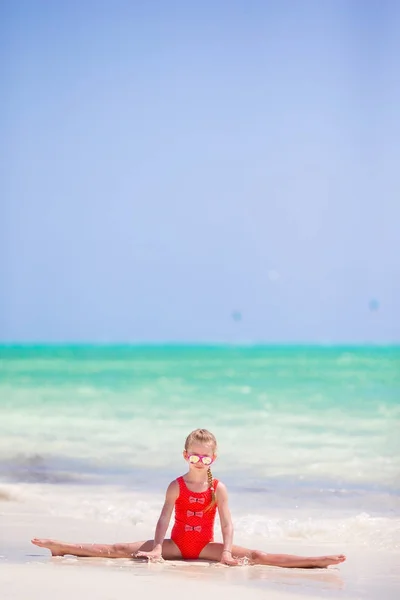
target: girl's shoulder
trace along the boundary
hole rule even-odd
[[[175,501],[176,499],[179,495],[179,483],[177,479],[176,479],[169,483],[166,493],[166,499],[170,501]]]
[[[216,489],[215,489],[217,497],[226,497],[228,492],[225,484],[219,480],[217,482]]]

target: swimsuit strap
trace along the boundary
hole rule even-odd
[[[180,492],[180,496],[189,495],[187,494],[201,495],[206,493],[212,489],[209,487],[203,492],[194,492],[189,489],[184,480],[183,476],[179,476],[176,481],[178,482]],[[214,492],[216,493],[217,488],[219,481],[218,479],[214,478],[213,479],[213,484]]]

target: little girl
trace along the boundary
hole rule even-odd
[[[188,464],[189,472],[170,483],[166,492],[166,498],[155,531],[154,540],[109,545],[101,544],[72,544],[44,539],[32,539],[33,544],[50,549],[53,556],[73,555],[83,557],[131,558],[144,557],[151,561],[189,559],[199,559],[218,562],[232,566],[244,563],[302,568],[325,567],[345,561],[345,555],[308,557],[280,554],[272,554],[233,545],[233,526],[229,509],[227,488],[217,479],[213,478],[211,467],[216,458],[217,443],[214,435],[204,429],[197,429],[187,436],[183,457]],[[214,523],[217,508],[219,514],[223,539],[223,543],[214,542]],[[171,534],[171,539],[165,539],[172,513],[175,508],[175,520]]]

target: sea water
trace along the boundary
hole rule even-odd
[[[400,547],[400,347],[156,347],[110,346],[4,347],[0,348],[0,490],[13,488],[13,494],[45,491],[48,504],[56,514],[71,517],[145,524],[152,532],[167,484],[186,470],[182,455],[185,436],[198,426],[210,429],[218,439],[218,459],[212,470],[229,487],[236,537],[249,535],[267,539],[353,542],[387,549]]]

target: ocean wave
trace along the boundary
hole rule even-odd
[[[5,481],[12,482],[35,483],[61,484],[74,483],[89,483],[94,477],[93,468],[91,474],[89,469],[83,460],[80,461],[62,457],[43,456],[39,453],[35,454],[18,454],[13,456],[5,457],[0,455],[0,478]]]
[[[285,519],[267,518],[262,515],[249,514],[236,520],[235,525],[235,531],[251,536],[258,536],[272,540],[303,540],[321,542],[337,542],[348,543],[366,546],[373,544],[374,548],[400,548],[400,519],[381,517],[373,517],[366,513],[361,513],[351,517],[341,518],[329,518],[317,519],[313,518],[301,519]]]

